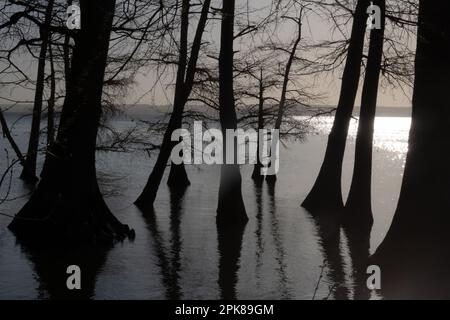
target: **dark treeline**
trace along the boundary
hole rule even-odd
[[[379,264],[383,273],[383,289],[388,297],[408,286],[412,295],[428,296],[423,283],[442,289],[437,297],[448,296],[446,269],[450,260],[447,231],[450,226],[450,203],[449,138],[446,128],[450,115],[449,84],[450,24],[445,16],[450,8],[448,2],[433,0],[408,1],[364,0],[273,0],[255,18],[251,16],[252,9],[238,1],[182,0],[136,2],[125,0],[80,1],[81,29],[67,29],[66,9],[73,1],[23,1],[3,0],[0,33],[5,40],[0,49],[1,88],[20,86],[32,88],[34,95],[28,149],[21,153],[3,113],[24,101],[1,96],[11,105],[0,110],[1,129],[17,159],[8,164],[0,184],[8,182],[4,178],[14,164],[22,167],[21,178],[31,186],[32,194],[8,227],[24,242],[48,240],[61,243],[100,242],[112,243],[134,237],[134,230],[117,219],[108,207],[100,190],[95,165],[105,115],[121,103],[141,70],[148,70],[159,79],[164,74],[174,75],[171,113],[167,123],[148,124],[161,141],[155,146],[150,133],[141,144],[145,150],[155,149],[156,161],[135,204],[143,212],[161,263],[168,298],[180,298],[179,285],[175,277],[180,257],[168,258],[162,247],[153,209],[166,169],[170,165],[168,179],[173,207],[170,215],[173,251],[177,252],[181,246],[179,213],[184,193],[191,183],[183,164],[171,164],[170,157],[176,142],[170,141],[174,131],[197,119],[218,123],[222,131],[241,127],[278,129],[282,139],[302,139],[307,130],[305,124],[293,118],[299,106],[318,116],[324,111],[314,109],[324,95],[314,80],[333,73],[340,76],[340,91],[323,161],[314,184],[301,204],[313,216],[330,269],[330,277],[341,283],[343,277],[342,258],[339,253],[340,227],[344,226],[354,267],[356,298],[364,299],[370,296],[364,285],[365,266]],[[374,126],[380,88],[384,86],[413,90],[412,124],[400,198],[389,232],[373,256],[369,257],[369,237],[374,218],[372,210],[372,169]],[[261,213],[247,212],[242,187],[243,177],[238,164],[221,164],[216,220],[220,258],[219,283],[222,298],[236,299],[237,270],[246,222]],[[350,126],[359,92],[361,99],[353,173],[348,200],[342,196],[342,169]],[[314,41],[307,37],[304,25],[312,16],[331,22],[333,30],[344,30],[338,39]],[[30,72],[15,61],[24,54],[35,59],[36,71]],[[252,176],[258,189],[263,185],[262,162],[259,155]],[[368,29],[368,10],[372,8],[377,7],[375,28]],[[131,136],[116,135],[117,140],[111,146],[133,144]],[[348,299],[347,287],[334,290],[334,299]],[[273,204],[276,176],[266,176]],[[446,281],[428,280],[433,273]],[[37,174],[39,159],[43,160],[42,172]],[[279,261],[282,266],[283,251],[278,247]],[[45,131],[40,127],[44,116],[47,124]],[[412,48],[410,38],[417,42],[417,48]],[[230,143],[237,150],[236,139]],[[45,147],[40,141],[45,136]]]

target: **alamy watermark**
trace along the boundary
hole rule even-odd
[[[367,13],[369,16],[367,19],[367,29],[370,30],[377,29],[381,29],[381,9],[378,5],[374,5],[372,1],[370,5],[367,9]]]
[[[369,290],[380,290],[381,288],[381,268],[377,265],[371,265],[367,267],[367,275],[369,275],[368,279],[367,277],[366,285]]]
[[[76,29],[77,30],[81,29],[81,10],[79,6],[77,5],[70,5],[67,9],[67,18],[66,25],[68,29],[72,30]]]
[[[81,290],[81,270],[79,266],[75,265],[70,265],[69,267],[68,265],[66,272],[69,276],[66,281],[66,285],[69,290]]]
[[[262,165],[261,172],[262,175],[277,175],[279,168],[279,130],[273,129],[262,129],[257,131],[253,129],[244,130],[242,129],[226,129],[224,138],[222,130],[213,128],[203,131],[203,125],[202,121],[194,121],[193,130],[193,136],[188,129],[178,129],[173,132],[171,138],[172,142],[180,142],[172,148],[171,159],[174,164],[206,164],[210,165],[217,164],[257,164],[258,160],[258,149],[259,151],[259,160]]]

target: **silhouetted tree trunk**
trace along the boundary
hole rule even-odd
[[[115,6],[115,0],[100,0],[96,1],[80,0],[82,27],[76,38],[71,70],[70,83],[66,94],[56,141],[48,152],[38,187],[31,197],[12,222],[9,227],[17,236],[35,241],[48,240],[52,242],[63,240],[78,242],[101,240],[110,241],[134,234],[131,230],[116,219],[107,206],[102,196],[96,179],[95,156],[97,133],[102,109],[101,105],[102,93],[111,29]]]
[[[297,21],[298,27],[298,34],[293,46],[290,52],[289,58],[287,62],[284,75],[280,101],[278,111],[277,118],[275,124],[275,129],[280,129],[285,111],[286,107],[286,101],[288,85],[290,80],[290,74],[293,63],[296,56],[296,52],[299,44],[302,38],[302,19],[303,9],[302,9],[299,16]]]
[[[30,136],[26,158],[26,163],[21,174],[20,178],[30,183],[35,183],[38,179],[36,176],[36,169],[37,155],[39,146],[40,130],[40,126],[45,79],[45,68],[47,51],[49,40],[49,27],[51,23],[54,3],[54,0],[49,0],[46,10],[44,24],[40,29],[40,34],[42,41],[39,57],[35,92],[34,103]]]
[[[191,1],[183,0],[182,5],[182,18],[180,32],[180,49],[173,110],[166,130],[163,139],[160,152],[152,172],[142,193],[134,203],[140,208],[144,209],[152,206],[156,197],[165,169],[173,148],[178,142],[171,141],[172,134],[176,129],[181,128],[184,109],[192,89],[195,76],[198,58],[201,46],[202,38],[208,17],[211,0],[205,0],[203,6],[193,43],[189,63],[187,62],[188,48],[189,6]],[[190,184],[183,164],[175,166],[172,162],[168,183],[170,187],[175,188],[182,189]]]
[[[0,124],[2,129],[2,133],[5,138],[7,139],[15,153],[21,165],[25,168],[25,158],[22,154],[10,131],[2,110],[0,109]]]
[[[264,126],[264,89],[263,70],[262,67],[260,71],[259,86],[258,109],[258,126],[257,157],[257,161],[255,165],[254,164],[254,169],[252,175],[252,179],[257,182],[261,182],[264,177],[261,172],[263,166],[261,162],[260,155],[260,139],[261,141],[260,133]]]
[[[351,186],[345,209],[347,217],[353,220],[352,218],[365,220],[369,224],[373,223],[371,200],[372,157],[373,139],[379,81],[383,52],[385,17],[385,0],[379,0],[372,2],[381,8],[381,29],[375,29],[371,30],[370,41],[366,72],[363,87],[360,113],[356,143],[354,170]]]
[[[302,36],[302,20],[303,8],[302,8],[299,16],[297,21],[298,27],[298,34],[293,46],[290,52],[289,58],[287,62],[284,75],[280,101],[278,111],[277,118],[275,124],[275,129],[280,131],[283,118],[285,113],[286,107],[286,101],[288,86],[290,79],[290,74],[291,70],[296,54],[297,48],[301,40]],[[274,183],[276,180],[276,174],[266,175],[266,180],[271,183]]]
[[[237,129],[237,118],[235,108],[233,81],[233,53],[235,0],[223,0],[221,31],[221,40],[219,60],[219,84],[220,120],[223,136],[223,155],[224,163],[221,167],[221,171],[218,206],[217,213],[217,221],[219,225],[224,224],[233,224],[246,223],[248,219],[243,201],[241,188],[242,180],[238,164],[226,164],[226,129]],[[234,156],[236,161],[237,145],[236,138],[234,142]]]
[[[66,91],[70,84],[70,74],[71,74],[70,70],[71,52],[70,45],[70,41],[71,37],[69,35],[65,35],[64,40],[63,52],[64,70],[65,83]],[[68,0],[67,3],[67,7],[71,6],[73,2],[72,0]]]
[[[55,101],[56,85],[55,72],[53,55],[52,46],[53,45],[49,44],[50,74],[50,95],[48,100],[47,121],[47,145],[50,146],[54,141],[55,129],[54,116]]]
[[[325,157],[317,179],[312,189],[304,201],[302,206],[311,212],[328,211],[335,211],[343,208],[343,203],[341,187],[342,166],[349,126],[353,110],[359,82],[365,35],[368,1],[366,0],[358,0],[354,14],[354,18],[346,63],[343,75],[340,96],[332,129],[329,136]]]
[[[448,127],[450,120],[450,97],[449,93],[450,83],[450,23],[447,16],[450,9],[450,2],[440,1],[420,0],[419,23],[415,70],[415,81],[412,112],[412,126],[410,132],[409,145],[399,202],[392,224],[385,238],[372,258],[373,263],[378,264],[383,272],[382,289],[387,288],[391,285],[403,285],[411,291],[407,293],[415,293],[421,296],[432,297],[416,287],[421,284],[430,286],[435,290],[443,289],[448,298],[450,254],[450,213],[450,134]],[[434,282],[430,281],[431,276]]]
[[[180,33],[180,43],[178,67],[177,73],[174,102],[174,107],[168,127],[166,130],[162,147],[155,166],[152,171],[153,177],[150,182],[150,188],[155,190],[155,196],[160,184],[165,168],[170,157],[170,153],[174,145],[173,141],[169,141],[173,131],[181,127],[184,107],[184,85],[186,74],[188,55],[188,42],[189,22],[190,0],[182,0],[182,7]],[[183,188],[190,184],[183,163],[172,170],[173,165],[172,163],[168,182],[171,182],[176,179],[174,175],[179,177],[178,186],[179,188]]]

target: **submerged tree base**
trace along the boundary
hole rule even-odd
[[[376,265],[380,267],[381,273],[381,291],[384,297],[391,299],[450,299],[450,275],[448,271],[450,268],[450,253],[447,244],[434,245],[430,247],[428,244],[408,241],[405,239],[402,244],[396,244],[391,247],[387,248],[378,249],[376,253],[369,258],[369,265]]]
[[[121,240],[134,237],[134,230],[123,224],[112,214],[104,200],[97,183],[95,175],[95,169],[89,165],[82,168],[83,175],[71,168],[75,168],[70,158],[65,157],[63,152],[54,146],[52,152],[48,154],[42,175],[41,181],[31,197],[19,212],[8,227],[12,231],[23,240],[29,240],[41,242],[72,242],[76,243],[101,241],[110,243],[116,240]]]
[[[191,184],[188,177],[185,169],[184,164],[177,165],[173,163],[172,162],[169,175],[167,183],[170,188],[173,189],[178,189],[183,190],[187,188]]]
[[[261,168],[263,167],[261,163],[256,163],[254,166],[254,167],[251,178],[256,182],[258,182],[259,183],[263,181],[265,177],[261,172]]]
[[[369,260],[369,264],[379,266],[381,271],[381,285],[383,295],[389,298],[414,299],[450,299],[450,250],[449,246],[450,240],[450,235],[448,231],[450,220],[448,216],[449,205],[442,205],[442,201],[429,201],[431,199],[425,192],[411,199],[403,198],[403,200],[408,199],[408,203],[400,203],[386,237]],[[404,224],[402,219],[408,219]]]
[[[304,208],[312,214],[336,213],[340,213],[344,210],[344,205],[340,188],[332,188],[328,186],[319,186],[316,184],[301,205]]]
[[[241,191],[241,185],[242,181],[239,169],[239,166],[233,165],[222,165],[221,172],[221,179],[219,191],[219,196],[217,214],[217,223],[221,225],[238,225],[247,223],[248,219]]]
[[[275,175],[267,175],[265,178],[266,182],[269,184],[275,184],[277,180],[277,176]]]
[[[157,194],[164,171],[159,168],[155,167],[152,172],[147,183],[142,192],[139,196],[134,203],[141,211],[145,212],[152,211],[154,202],[156,199]],[[184,164],[177,165],[172,162],[171,166],[167,184],[171,190],[176,191],[184,191],[187,187],[191,185],[185,169]]]
[[[8,227],[19,239],[25,242],[34,242],[54,244],[69,244],[94,243],[98,242],[103,243],[112,243],[117,240],[121,241],[126,238],[133,239],[135,236],[135,231],[119,221],[102,202],[97,200],[95,204],[88,200],[92,205],[81,204],[81,205],[72,206],[67,203],[59,196],[55,194],[45,194],[41,191],[38,191],[21,210]]]
[[[367,228],[371,229],[374,223],[373,214],[370,206],[346,205],[342,212],[341,212],[343,224],[350,226],[357,226],[360,228]]]
[[[23,171],[20,176],[20,179],[24,181],[26,183],[33,186],[37,184],[39,180],[39,178],[35,175],[28,173],[27,174],[27,170],[23,170]]]

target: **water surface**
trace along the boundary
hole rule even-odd
[[[133,242],[125,241],[110,248],[68,253],[49,250],[29,250],[17,242],[13,234],[6,228],[11,219],[0,215],[0,299],[29,299],[66,298],[71,296],[58,288],[65,277],[65,266],[74,261],[81,261],[86,286],[79,297],[97,299],[216,299],[226,297],[242,299],[316,299],[379,298],[376,294],[362,288],[358,264],[359,259],[374,251],[388,229],[398,198],[404,165],[410,121],[409,117],[378,117],[375,126],[375,145],[373,169],[373,209],[375,221],[371,234],[355,237],[347,233],[332,219],[316,219],[299,206],[314,183],[323,158],[331,117],[311,121],[317,130],[304,141],[288,141],[281,149],[280,170],[275,188],[266,185],[255,186],[251,178],[252,166],[242,166],[244,200],[250,220],[243,230],[234,230],[232,235],[217,230],[215,220],[219,179],[219,168],[214,166],[186,166],[192,184],[183,195],[172,194],[164,182],[159,191],[154,214],[143,214],[132,203],[143,188],[155,158],[142,151],[130,153],[99,153],[97,167],[108,204],[119,219],[136,230],[136,238]],[[30,192],[16,178],[9,198],[20,198],[4,203],[0,208],[2,213],[15,214],[25,200],[23,196]],[[351,127],[345,159],[343,186],[345,197],[351,180],[356,124],[355,120]],[[14,128],[15,137],[23,150],[25,150],[29,118],[17,123]],[[135,125],[129,119],[121,118],[112,122],[118,129]],[[1,137],[0,149],[8,148],[7,141]],[[0,170],[7,164],[3,155]],[[16,116],[8,115],[8,120],[11,124]],[[318,282],[321,273],[324,277]]]

